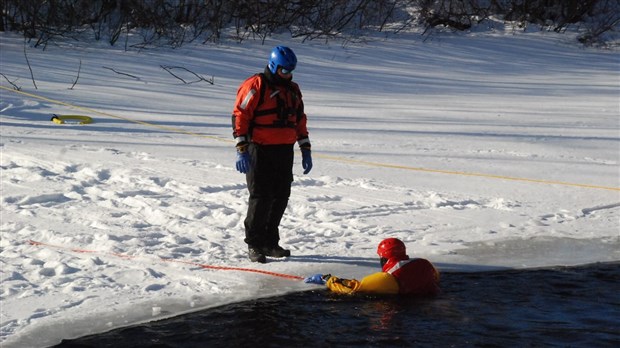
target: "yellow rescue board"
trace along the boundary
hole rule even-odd
[[[75,121],[76,122],[71,122],[69,123],[85,124],[89,124],[93,122],[92,118],[87,116],[79,115],[57,115],[55,113],[51,119],[51,121],[57,124],[65,124],[67,120],[71,121]]]

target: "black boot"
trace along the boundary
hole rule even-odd
[[[248,255],[249,259],[253,262],[264,263],[266,263],[266,257],[262,250],[253,247],[249,247],[248,251]]]
[[[276,258],[289,257],[291,253],[290,254],[290,250],[285,249],[278,245],[277,245],[273,247],[268,247],[262,248],[262,252],[265,256],[276,257]]]

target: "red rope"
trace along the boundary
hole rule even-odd
[[[256,269],[238,267],[218,266],[203,264],[195,262],[161,257],[158,260],[166,262],[171,262],[191,265],[206,269],[232,271],[237,271],[250,272],[262,274],[295,280],[300,280],[304,279],[303,277],[292,275]],[[38,246],[47,247],[79,253],[85,253],[102,254],[125,259],[132,259],[137,258],[134,256],[117,253],[74,248],[40,242],[32,240],[28,240],[31,245]]]

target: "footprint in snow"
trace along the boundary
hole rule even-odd
[[[165,286],[164,284],[153,284],[146,287],[145,287],[144,291],[148,291],[146,292],[153,291],[158,291],[166,287]]]

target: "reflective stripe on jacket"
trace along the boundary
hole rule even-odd
[[[303,140],[308,138],[308,132],[306,126],[306,116],[304,112],[302,97],[299,87],[295,82],[290,81],[286,84],[277,85],[268,83],[267,78],[257,74],[245,80],[239,87],[233,112],[233,134],[238,141],[251,141],[261,145],[293,144],[299,140],[301,145]]]
[[[439,293],[439,273],[435,268],[428,260],[420,258],[400,260],[389,260],[383,267],[383,271],[393,275],[398,281],[400,294],[421,295],[435,295]]]

